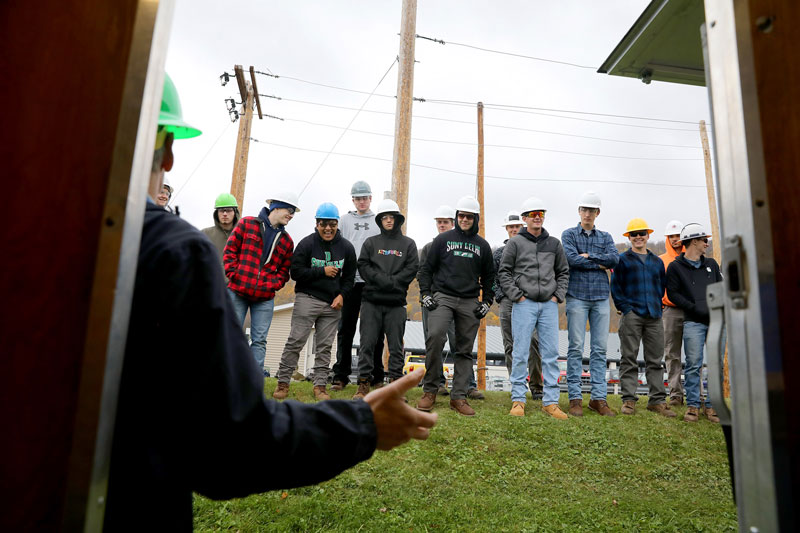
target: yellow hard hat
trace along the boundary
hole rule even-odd
[[[630,232],[635,231],[639,231],[646,230],[649,234],[653,233],[653,229],[649,227],[648,223],[642,218],[633,218],[628,222],[624,236],[628,237]]]

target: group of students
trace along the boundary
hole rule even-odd
[[[558,303],[566,303],[569,344],[567,355],[568,415],[583,416],[582,373],[587,320],[591,336],[589,366],[591,387],[588,408],[604,416],[617,415],[607,404],[606,351],[610,317],[609,295],[613,298],[620,317],[622,414],[635,414],[639,346],[643,344],[649,395],[647,409],[668,417],[677,416],[670,406],[683,404],[680,349],[682,340],[686,351],[685,388],[688,408],[683,420],[696,421],[700,413],[703,348],[708,325],[705,286],[721,279],[717,263],[704,255],[709,237],[700,225],[671,221],[666,232],[667,252],[659,257],[646,249],[652,229],[642,218],[632,218],[624,234],[632,247],[620,255],[611,235],[594,226],[602,204],[598,194],[587,192],[578,201],[579,224],[564,230],[559,241],[543,227],[547,207],[538,197],[527,198],[520,212],[509,212],[503,223],[510,238],[494,251],[478,233],[480,206],[471,196],[460,199],[455,209],[441,205],[434,217],[439,236],[418,251],[415,242],[401,233],[405,219],[395,201],[384,200],[371,212],[371,187],[361,180],[350,188],[355,209],[341,217],[336,206],[326,202],[316,209],[316,229],[295,247],[285,228],[298,208],[296,195],[286,192],[275,195],[257,217],[239,218],[235,200],[225,193],[216,200],[213,227],[203,230],[218,247],[228,281],[228,290],[241,323],[249,307],[253,354],[262,369],[275,294],[292,277],[296,282],[290,334],[281,357],[274,399],[286,399],[299,356],[311,332],[315,331],[314,396],[321,400],[330,399],[327,388],[333,343],[338,334],[337,361],[333,367],[332,390],[342,390],[349,382],[353,337],[360,314],[360,342],[356,400],[383,383],[383,338],[387,341],[389,382],[402,376],[407,289],[415,277],[419,280],[426,346],[426,375],[417,409],[431,411],[438,395],[450,394],[450,406],[462,415],[475,415],[467,398],[483,398],[475,385],[471,351],[480,322],[494,301],[498,301],[506,362],[512,386],[510,415],[524,416],[528,388],[534,400],[542,400],[542,411],[557,419],[568,418],[559,407]],[[442,355],[447,340],[455,363],[452,392],[443,387]],[[671,397],[668,403],[661,368],[666,355]],[[703,411],[711,422],[719,421],[708,400]]]

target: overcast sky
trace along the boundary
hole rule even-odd
[[[485,161],[486,238],[495,246],[506,237],[500,221],[529,196],[538,196],[549,206],[545,226],[554,236],[578,222],[577,200],[584,191],[596,190],[604,204],[596,225],[622,243],[625,224],[631,217],[644,217],[660,236],[669,219],[709,224],[703,160],[697,121],[710,118],[706,88],[607,76],[595,72],[647,5],[647,0],[603,1],[516,1],[418,0],[417,33],[441,40],[594,67],[582,68],[484,52],[466,47],[417,39],[414,96],[427,99],[467,102],[470,106],[415,101],[413,111],[408,233],[420,246],[436,235],[432,216],[436,207],[476,193],[477,145],[476,102],[484,101],[485,145]],[[376,203],[391,184],[395,98],[397,82],[400,20],[401,0],[283,2],[177,0],[166,66],[180,93],[185,120],[204,131],[202,137],[175,142],[176,163],[168,177],[175,189],[173,200],[184,218],[199,228],[211,225],[214,198],[229,191],[239,122],[231,123],[224,98],[241,99],[235,81],[222,88],[218,77],[224,72],[233,73],[233,65],[368,93],[347,92],[287,79],[257,75],[258,92],[285,99],[261,99],[263,112],[286,120],[254,119],[250,135],[263,143],[251,142],[243,214],[256,215],[272,191],[288,188],[300,193],[384,74],[390,71],[300,198],[301,211],[287,228],[296,241],[313,230],[313,213],[320,202],[333,201],[342,212],[352,209],[348,190],[355,179],[371,183]],[[500,110],[491,104],[557,110]],[[666,119],[688,123],[629,119],[622,116]]]

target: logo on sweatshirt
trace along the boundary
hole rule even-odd
[[[360,223],[356,223],[358,222],[354,223],[354,228],[357,232],[360,229],[369,230],[369,224],[368,222]]]
[[[403,252],[398,250],[391,250],[379,249],[377,252],[378,255],[383,255],[387,256],[392,255],[399,257],[403,257]]]
[[[311,267],[320,267],[333,266],[340,269],[343,267],[344,259],[336,260],[331,260],[331,255],[329,251],[324,251],[325,259],[311,258]]]
[[[476,254],[479,258],[481,254],[481,250],[480,246],[469,242],[451,241],[447,241],[446,248],[446,252],[453,252],[453,255],[457,257],[473,258]]]

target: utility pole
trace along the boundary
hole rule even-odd
[[[392,185],[392,192],[401,212],[408,216],[408,199],[410,164],[410,145],[412,114],[415,36],[417,0],[403,0],[401,24],[395,131],[395,140],[393,156]],[[403,228],[404,233],[409,224],[405,224]]]
[[[243,209],[243,204],[248,161],[251,128],[254,104],[257,104],[259,119],[263,119],[256,83],[254,67],[250,65],[250,81],[245,80],[243,69],[241,65],[235,65],[234,70],[243,105],[240,115],[240,123],[236,146],[230,192],[236,199],[241,213]]]
[[[478,138],[477,179],[477,197],[480,207],[478,234],[485,239],[485,219],[484,196],[484,144],[483,121],[483,103],[478,101],[477,108]],[[486,390],[486,318],[483,318],[480,322],[478,333],[478,343],[477,366],[478,371],[477,380],[477,385],[479,390]]]

